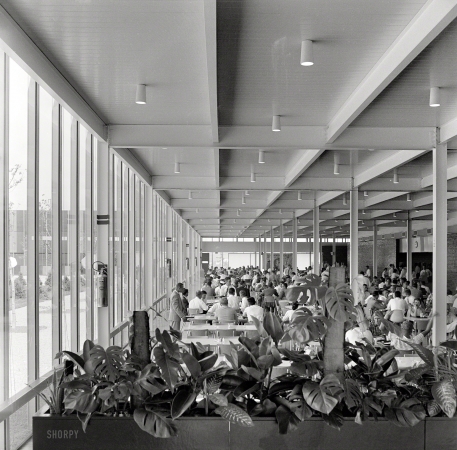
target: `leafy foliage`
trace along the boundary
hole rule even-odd
[[[251,418],[247,413],[247,412],[242,409],[238,406],[233,404],[228,404],[225,406],[219,406],[215,411],[215,413],[220,415],[232,423],[240,425],[246,427],[250,427],[254,426],[253,422]]]

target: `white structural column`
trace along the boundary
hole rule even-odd
[[[108,273],[113,278],[113,261],[109,259],[109,226],[109,222],[113,220],[109,215],[109,193],[113,191],[109,182],[110,152],[106,143],[99,141],[97,148],[97,244],[97,259],[106,264],[111,264]],[[108,296],[108,307],[98,307],[98,344],[105,348],[110,345],[110,308],[114,309],[117,306],[112,304],[115,295],[110,290],[114,285],[114,278],[108,282],[109,289]]]
[[[373,264],[372,271],[372,277],[377,276],[378,274],[378,261],[377,254],[378,248],[377,250],[378,236],[377,222],[376,219],[373,222],[373,261],[372,266]]]
[[[281,218],[280,221],[280,269],[280,276],[282,276],[284,269],[284,255],[283,236],[283,222]]]
[[[320,276],[320,268],[319,264],[320,260],[320,249],[319,226],[319,206],[317,205],[315,199],[314,203],[313,216],[313,241],[314,239],[313,246],[313,273]]]
[[[356,277],[358,273],[358,188],[356,187],[351,189],[350,194],[350,280],[351,286],[353,281]],[[356,304],[358,299],[355,299]],[[356,293],[354,291],[354,296]]]
[[[413,243],[412,228],[412,221],[410,215],[410,211],[408,211],[407,224],[407,263],[406,261],[407,269],[407,275],[406,275],[408,280],[411,280],[412,278],[411,274],[413,269],[412,264],[412,247]]]
[[[270,237],[271,242],[270,249],[270,267],[273,272],[274,266],[274,235],[273,226],[271,226]]]
[[[293,253],[292,260],[292,265],[293,271],[297,271],[297,223],[296,214],[294,210],[293,214],[293,218],[292,221],[293,225],[292,248],[292,255]]]
[[[254,259],[254,267],[257,266],[257,238],[254,238],[254,254],[255,252]]]
[[[332,237],[332,266],[335,266],[336,264],[336,235],[334,231],[333,230]]]
[[[447,144],[437,144],[433,152],[433,280],[432,284],[433,300],[433,309],[437,314],[434,318],[434,322],[432,332],[432,345],[437,346],[441,342],[446,340],[446,314],[447,272]]]
[[[265,230],[263,237],[263,270],[266,270],[267,268],[267,250],[266,237],[267,233]]]

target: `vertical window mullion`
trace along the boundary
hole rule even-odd
[[[94,340],[93,325],[93,311],[94,307],[92,294],[93,288],[92,263],[93,263],[93,225],[92,227],[93,220],[92,181],[93,177],[92,166],[92,157],[93,153],[92,148],[92,134],[88,132],[86,138],[86,167],[85,172],[86,178],[85,203],[86,207],[85,214],[86,236],[85,237],[86,241],[85,264],[86,301],[86,331],[84,330],[87,339]]]
[[[62,265],[61,254],[62,246],[61,241],[62,219],[62,211],[61,184],[61,167],[62,161],[61,157],[62,139],[62,113],[61,106],[55,101],[53,108],[52,150],[52,216],[52,321],[52,336],[53,356],[62,350],[61,338],[62,334]]]
[[[134,178],[135,176],[132,170],[129,171],[128,194],[129,201],[128,228],[129,243],[128,250],[128,274],[129,306],[129,310],[133,311],[136,307],[135,288],[135,207],[135,185]]]

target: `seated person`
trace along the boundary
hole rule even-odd
[[[270,307],[275,305],[275,298],[278,296],[276,291],[273,286],[273,283],[270,282],[263,292],[264,296],[264,305]]]
[[[241,304],[240,308],[242,312],[249,306],[247,294],[247,291],[245,290],[241,290],[240,292],[241,300]]]
[[[446,333],[448,334],[448,338],[455,338],[457,323],[457,309],[448,304],[447,306],[446,329]]]
[[[202,291],[197,291],[196,293],[196,297],[189,302],[189,309],[198,309],[200,314],[202,313],[206,313],[208,311],[208,307],[204,301],[202,300],[203,295]]]
[[[263,308],[260,306],[256,305],[255,299],[253,297],[249,297],[248,300],[249,306],[244,310],[243,317],[247,317],[248,321],[252,323],[252,317],[254,317],[260,321],[263,322],[264,312]]]
[[[406,301],[401,298],[401,291],[395,291],[395,297],[390,300],[387,306],[387,312],[384,318],[396,323],[400,323],[404,321],[405,313],[408,307]]]
[[[373,312],[373,310],[380,310],[385,308],[385,303],[381,300],[380,295],[378,290],[375,290],[372,295],[368,297],[366,302],[365,309],[365,314],[367,318],[367,319],[371,319]]]
[[[373,344],[373,336],[369,328],[369,320],[365,317],[365,313],[362,305],[358,304],[355,308],[357,313],[357,325],[345,332],[345,340],[350,343],[354,345],[358,342],[365,344],[364,339],[368,340],[369,344]]]
[[[282,319],[282,322],[287,323],[291,321],[295,312],[297,309],[299,305],[299,303],[298,302],[294,302],[292,305],[292,309],[288,310],[284,315]]]
[[[416,299],[412,296],[411,291],[409,288],[405,288],[404,291],[405,299],[409,306],[413,305]]]
[[[230,287],[228,290],[228,297],[227,295],[228,305],[229,307],[235,309],[235,310],[239,309],[240,305],[240,298],[236,295],[236,291],[234,287]]]
[[[217,318],[219,322],[224,321],[237,321],[237,314],[235,309],[228,306],[228,302],[227,298],[224,297],[220,299],[220,305],[217,309],[214,314],[216,318]]]
[[[409,308],[407,313],[407,317],[419,318],[423,317],[427,317],[427,315],[421,301],[418,299],[414,299],[414,303],[411,305],[409,305]]]
[[[387,335],[387,339],[391,341],[391,345],[398,350],[413,350],[407,343],[408,342],[423,345],[425,338],[430,332],[432,327],[433,321],[431,317],[427,325],[426,329],[415,336],[412,336],[412,333],[414,326],[413,322],[406,320],[401,324],[401,335],[399,336],[390,332]],[[380,329],[382,330],[384,326],[381,323]]]

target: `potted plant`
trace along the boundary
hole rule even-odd
[[[371,448],[426,448],[424,437],[426,411],[434,398],[449,417],[455,411],[446,399],[446,393],[452,393],[448,381],[455,382],[452,362],[448,357],[414,347],[428,366],[401,373],[395,367],[396,351],[367,344],[343,345],[344,327],[357,322],[357,312],[353,304],[352,291],[343,284],[315,294],[321,313],[316,315],[306,307],[297,310],[289,328],[285,329],[275,314],[266,313],[263,323],[255,321],[258,332],[257,339],[239,337],[239,346],[232,345],[222,361],[216,354],[198,344],[182,345],[180,332],[157,330],[150,340],[147,317],[135,313],[132,324],[131,353],[114,346],[106,349],[86,341],[82,357],[66,351],[59,355],[68,357],[76,364],[73,378],[62,382],[59,388],[64,390],[63,415],[34,417],[34,449],[51,448],[122,448],[134,444],[136,448],[239,448],[243,447],[262,448],[277,445],[302,445],[307,441],[310,448],[366,448],[368,440]],[[322,348],[316,356],[293,348],[317,340]],[[274,375],[285,359],[289,362],[288,373]],[[427,379],[434,370],[437,387]],[[440,376],[436,377],[437,360],[439,369]]]

